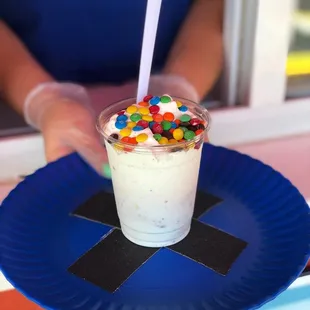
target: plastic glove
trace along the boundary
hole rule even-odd
[[[85,89],[81,86],[69,83],[44,83],[36,87],[27,97],[24,106],[24,114],[26,122],[33,127],[41,131],[44,139],[46,159],[50,162],[76,151],[101,175],[104,170],[109,178],[109,171],[105,168],[108,161],[106,153],[100,142],[99,136],[95,128],[95,119],[94,114],[90,105],[90,99]]]
[[[123,99],[135,97],[137,94],[137,81],[130,81],[120,86],[101,85],[87,88],[88,93],[91,99],[91,105],[94,110],[96,115],[99,115],[103,108],[115,102],[119,101]],[[191,100],[195,102],[199,103],[199,97],[195,89],[185,78],[175,75],[162,75],[152,75],[150,79],[149,91],[147,92],[150,94],[157,95],[168,94],[179,97]]]

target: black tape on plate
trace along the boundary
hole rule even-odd
[[[104,192],[100,192],[78,208],[72,215],[84,218],[84,219],[99,222],[109,226],[113,227],[112,232],[108,234],[96,245],[75,262],[68,270],[75,275],[92,283],[110,292],[114,292],[118,288],[143,264],[160,249],[142,247],[135,244],[126,239],[121,232],[113,194]],[[168,248],[176,253],[176,255],[182,255],[203,265],[223,275],[226,275],[234,262],[247,245],[247,243],[216,228],[199,221],[199,219],[202,215],[221,202],[221,198],[202,192],[198,192],[196,198],[194,217],[191,230],[188,236],[179,243]]]
[[[141,247],[127,240],[119,229],[114,229],[112,232],[85,254],[70,267],[69,268],[69,272],[110,292],[114,292],[116,290],[143,264],[160,249]]]

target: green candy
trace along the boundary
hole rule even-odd
[[[171,122],[167,121],[162,121],[161,124],[164,130],[168,130],[171,129],[172,125]]]
[[[189,130],[185,132],[184,135],[185,140],[191,140],[196,136],[194,132],[190,130]]]
[[[162,104],[163,103],[167,103],[171,102],[171,98],[168,96],[161,96],[160,100]]]
[[[135,113],[131,115],[130,118],[131,121],[136,122],[142,119],[142,116],[140,114],[136,113]]]
[[[153,137],[156,141],[159,141],[161,138],[162,137],[161,134],[154,134]]]
[[[189,122],[191,119],[191,117],[187,114],[183,114],[180,118],[181,122]]]
[[[182,126],[183,127],[178,127],[182,130],[183,130],[184,133],[188,131],[188,129],[187,128]]]

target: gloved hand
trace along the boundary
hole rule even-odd
[[[169,75],[159,74],[157,75],[152,75],[150,79],[149,91],[148,92],[149,94],[158,95],[167,94],[191,100],[199,104],[199,97],[195,89],[185,78],[175,75]],[[112,103],[119,101],[123,99],[135,97],[137,94],[137,82],[135,79],[134,81],[130,81],[120,86],[106,85],[101,85],[87,88],[88,93],[91,99],[91,104],[94,110],[96,115],[99,115],[103,108]]]
[[[37,86],[27,97],[24,106],[24,116],[27,123],[33,127],[41,131],[44,139],[46,159],[50,162],[76,151],[100,174],[106,173],[106,177],[110,177],[108,169],[106,152],[100,142],[99,136],[95,128],[95,116],[90,105],[90,100],[86,90],[81,86],[69,83],[47,83]]]

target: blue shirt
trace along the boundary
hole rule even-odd
[[[141,50],[145,14],[147,0],[0,0],[0,16],[14,31],[24,43],[33,55],[42,65],[48,71],[58,80],[67,80],[83,83],[121,83],[137,77]],[[163,0],[154,57],[153,69],[158,70],[163,66],[176,35],[190,8],[191,0]]]

